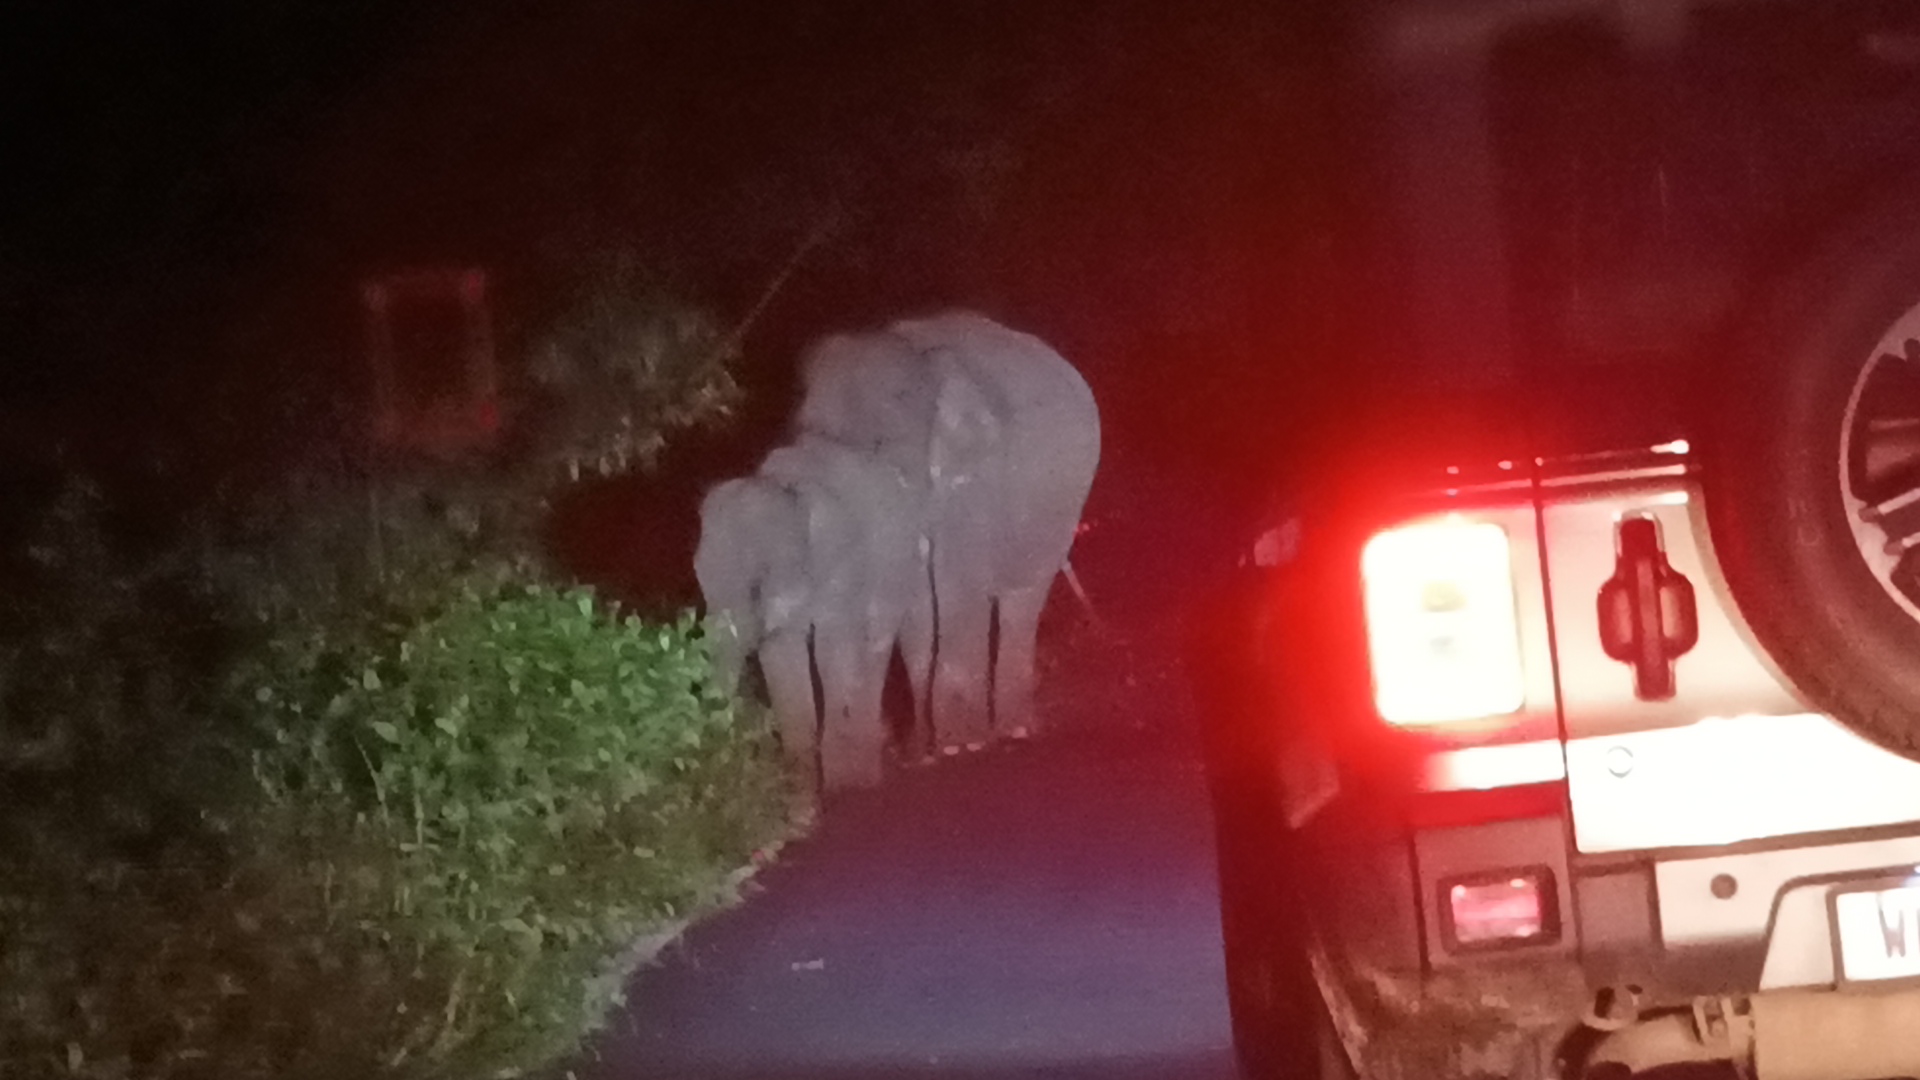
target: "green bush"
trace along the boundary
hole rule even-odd
[[[136,564],[116,541],[105,493],[91,482],[70,481],[0,559],[10,603],[0,624],[0,1075],[33,1080],[45,1076],[101,1077],[167,1075],[136,1066],[163,1058],[180,1028],[205,1028],[194,966],[175,963],[180,954],[195,951],[200,907],[229,871],[228,855],[206,824],[206,813],[240,793],[248,778],[208,717],[218,710],[214,673],[224,649],[215,621],[161,568]]]
[[[586,590],[515,584],[508,575],[476,574],[460,582],[444,607],[417,621],[378,625],[337,645],[310,640],[285,649],[249,680],[271,743],[255,755],[268,849],[311,851],[303,876],[338,879],[341,853],[384,852],[373,867],[358,858],[363,887],[327,918],[359,928],[361,949],[401,958],[409,1008],[384,1024],[384,1061],[430,1075],[468,1076],[507,1065],[533,1065],[573,1046],[617,998],[623,952],[639,936],[727,897],[733,869],[779,832],[783,804],[777,755],[763,724],[745,719],[710,680],[710,660],[690,618],[670,627],[614,617]]]
[[[739,338],[619,267],[590,278],[549,329],[510,409],[523,419],[515,438],[474,460],[425,462],[346,443],[237,478],[182,523],[188,540],[160,557],[133,558],[106,525],[102,492],[78,483],[0,556],[0,778],[0,1076],[8,1080],[252,1080],[357,1076],[401,1080],[508,1076],[565,1055],[604,1018],[648,940],[730,896],[755,852],[785,836],[783,774],[765,718],[716,691],[696,624],[625,618],[586,590],[549,584],[538,541],[548,497],[565,477],[647,465],[671,433],[723,419],[737,391],[727,370]]]
[[[607,476],[653,465],[669,439],[683,431],[725,423],[742,396],[733,372],[744,326],[725,327],[710,314],[679,299],[652,270],[629,251],[613,249],[590,258],[548,324],[531,347],[525,390],[533,405],[529,437],[521,452],[539,476]]]
[[[1,1073],[10,1077],[470,1077],[511,1075],[574,1049],[617,1002],[639,939],[728,898],[755,851],[782,835],[782,774],[766,725],[714,689],[705,648],[691,619],[667,626],[616,616],[584,589],[549,588],[497,567],[456,578],[436,601],[277,634],[231,681],[235,717],[252,735],[228,740],[243,781],[230,799],[210,800],[200,819],[207,843],[170,846],[149,859],[57,845],[11,854],[7,889],[0,890]]]

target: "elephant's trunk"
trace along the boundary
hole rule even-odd
[[[735,616],[725,610],[711,613],[706,621],[706,633],[711,644],[710,649],[716,681],[720,688],[730,693],[736,689],[744,666],[746,654],[750,651],[748,636],[738,624]]]

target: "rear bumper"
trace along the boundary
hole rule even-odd
[[[1483,1077],[1540,1080],[1561,1075],[1558,1061],[1571,1035],[1578,1031],[1590,994],[1578,965],[1567,961],[1531,964],[1510,962],[1497,967],[1439,973],[1389,971],[1328,950],[1315,957],[1314,970],[1342,1041],[1359,1077],[1460,1080]]]
[[[1289,882],[1304,893],[1301,909],[1310,914],[1314,975],[1342,1040],[1361,1077],[1452,1080],[1483,1076],[1535,1080],[1560,1075],[1554,1064],[1568,1036],[1578,1030],[1592,1000],[1592,981],[1580,958],[1563,834],[1555,817],[1410,829],[1378,800],[1342,798],[1331,801],[1293,836]],[[1548,869],[1555,909],[1568,914],[1551,940],[1520,947],[1452,951],[1436,905],[1442,887],[1459,876],[1523,867]]]
[[[1619,1080],[1665,1066],[1720,1063],[1753,1080],[1859,1080],[1920,1075],[1920,987],[1879,993],[1800,989],[1698,998],[1682,1006],[1607,1013],[1604,997],[1588,991],[1578,965],[1567,963],[1448,974],[1433,979],[1373,972],[1323,983],[1339,1032],[1359,1075],[1372,1078],[1448,1080],[1477,1078]],[[1316,968],[1335,969],[1325,958]]]
[[[1795,959],[1813,939],[1831,948],[1825,906],[1798,903],[1839,879],[1832,875],[1766,882],[1732,856],[1583,862],[1571,855],[1563,818],[1552,816],[1418,826],[1402,815],[1363,814],[1376,800],[1338,798],[1296,833],[1292,875],[1313,923],[1315,975],[1350,1056],[1363,1076],[1447,1080],[1486,1076],[1523,1078],[1623,1076],[1662,1063],[1725,1061],[1766,1080],[1860,1080],[1888,1076],[1920,1076],[1920,987],[1836,989],[1830,965],[1804,979],[1806,965]],[[1545,867],[1551,874],[1561,930],[1559,936],[1494,950],[1457,950],[1442,924],[1447,883],[1459,877]],[[1738,871],[1743,893],[1764,889],[1771,904],[1769,920],[1717,940],[1699,940],[1679,919],[1663,933],[1660,894],[1724,864]],[[1755,854],[1755,864],[1847,862],[1848,875],[1870,875],[1887,842],[1816,843]],[[1861,1052],[1838,1054],[1830,1043],[1841,1035]]]

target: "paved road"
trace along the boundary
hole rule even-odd
[[[1122,636],[1073,635],[1048,683],[1063,731],[903,773],[888,786],[832,805],[820,830],[758,878],[764,892],[693,930],[632,987],[630,1009],[582,1079],[892,1077],[1232,1080],[1210,820],[1186,690],[1164,647],[1170,607],[1163,577],[1158,601],[1138,589],[1108,609]],[[1082,574],[1111,588],[1143,544],[1164,558],[1173,537],[1126,529],[1123,540],[1089,545]]]
[[[603,1077],[1016,1076],[1231,1077],[1208,815],[1189,747],[1164,732],[1132,732],[1098,741],[1045,740],[925,769],[896,786],[838,806],[821,830],[761,878],[765,893],[697,929],[633,987],[630,1029],[607,1043]]]

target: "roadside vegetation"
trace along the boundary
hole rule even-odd
[[[505,442],[476,460],[376,453],[343,438],[174,518],[157,544],[153,522],[128,523],[112,489],[64,475],[8,538],[0,632],[0,1075],[17,1079],[326,1077],[467,1078],[519,1075],[568,1055],[607,1018],[633,968],[682,924],[732,899],[753,862],[787,835],[781,761],[760,711],[717,690],[698,621],[631,615],[543,558],[540,523],[552,496],[577,477],[645,467],[674,434],[723,419],[735,397],[728,335],[618,264],[589,278],[532,343]]]

